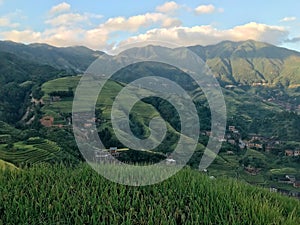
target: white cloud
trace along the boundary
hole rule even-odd
[[[89,47],[93,49],[103,49],[107,48],[108,44],[107,45],[108,38],[107,34],[103,33],[102,30],[84,30],[79,28],[69,29],[62,27],[57,28],[49,29],[42,32],[36,32],[30,29],[21,31],[15,30],[8,31],[0,33],[2,39],[25,43],[45,43],[56,46],[61,47],[71,46],[82,45]]]
[[[31,43],[35,42],[46,43],[57,46],[83,45],[95,49],[107,49],[112,48],[115,43],[114,40],[120,40],[122,33],[129,35],[133,33],[138,35],[128,38],[119,44],[123,45],[134,43],[137,41],[158,40],[185,46],[194,45],[203,45],[214,44],[224,40],[238,41],[252,39],[277,44],[287,39],[288,33],[283,27],[260,24],[254,22],[235,27],[225,30],[218,29],[212,25],[188,27],[182,26],[181,21],[169,13],[179,8],[183,7],[174,2],[167,2],[156,9],[162,11],[142,14],[129,17],[116,17],[110,18],[103,22],[95,24],[97,20],[103,16],[95,14],[74,12],[70,9],[70,5],[66,3],[62,3],[52,8],[45,23],[49,26],[45,30],[38,32],[34,30],[28,29],[21,30],[16,23],[12,23],[9,16],[0,17],[0,26],[10,28],[5,31],[0,31],[0,35],[1,39],[6,39],[18,42]],[[217,9],[212,5],[202,5],[197,8],[199,13],[210,13],[219,11],[222,9]],[[140,34],[141,30],[146,33]]]
[[[171,2],[167,2],[162,5],[156,7],[156,11],[163,13],[170,13],[175,11],[180,8],[180,5],[173,1],[169,1]]]
[[[172,18],[160,13],[145,13],[147,14],[133,16],[128,18],[122,17],[116,17],[108,19],[105,23],[100,26],[102,29],[106,29],[110,32],[117,31],[124,31],[135,32],[139,30],[141,28],[145,28],[151,26],[155,24],[159,24],[163,27],[168,27],[179,26],[181,23],[178,19]]]
[[[298,18],[294,17],[284,17],[284,18],[279,21],[282,22],[287,22],[294,21]]]
[[[70,11],[71,7],[71,5],[65,2],[63,2],[55,6],[53,6],[49,12],[51,15],[64,12]]]
[[[13,41],[18,42],[27,43],[40,42],[41,38],[41,34],[40,32],[36,32],[28,29],[28,30],[19,31],[17,30],[13,30],[9,31],[1,32],[1,36],[5,38],[4,39]]]
[[[211,3],[210,5],[201,5],[196,8],[195,9],[196,14],[200,15],[201,14],[209,14],[215,12],[216,10],[215,5],[214,7]]]
[[[125,45],[131,44],[137,42],[152,40],[157,40],[165,42],[175,43],[179,45],[185,46],[196,45],[204,45],[215,44],[224,40],[241,41],[251,39],[276,44],[283,43],[281,42],[287,38],[288,32],[282,27],[275,26],[271,26],[264,24],[260,24],[253,22],[244,25],[233,27],[232,29],[224,30],[219,30],[210,25],[203,26],[185,27],[176,27],[168,29],[164,28],[158,29],[153,29],[148,31],[144,34],[132,37],[120,43],[120,46]]]
[[[5,17],[0,17],[0,27],[2,27],[15,28],[19,26],[19,25],[20,24],[16,23],[11,22],[9,18]]]
[[[109,46],[108,41],[114,32],[122,31],[125,32],[135,32],[142,28],[148,28],[152,26],[165,27],[172,27],[181,25],[181,23],[178,19],[170,17],[161,13],[149,13],[128,17],[119,17],[111,18],[104,22],[98,25],[93,25],[89,19],[95,18],[98,19],[103,16],[99,15],[86,13],[77,13],[69,12],[50,16],[45,22],[51,27],[41,32],[36,32],[32,30],[15,30],[4,32],[0,32],[0,36],[5,39],[9,39],[17,42],[21,41],[26,43],[39,42],[44,42],[53,45],[60,46],[81,45],[85,45],[92,48],[100,49]],[[52,12],[58,12],[58,8],[56,7]]]
[[[183,46],[215,44],[224,40],[241,41],[251,39],[276,44],[280,44],[287,39],[288,33],[283,27],[277,26],[273,26],[252,22],[250,23],[234,27],[230,29],[222,30],[216,28],[211,25],[188,27],[182,27],[160,28],[150,30],[143,34],[131,37],[126,40],[121,42],[119,46],[131,45],[137,42],[155,40],[172,43]],[[57,46],[83,45],[95,49],[107,49],[112,48],[114,43],[108,44],[113,31],[126,30],[119,25],[127,26],[126,29],[130,28],[134,30],[139,26],[147,21],[142,19],[135,24],[129,23],[129,19],[120,18],[118,23],[118,18],[114,18],[99,26],[88,30],[80,28],[55,27],[44,31],[45,32],[36,32],[32,30],[17,31],[17,30],[2,32],[0,34],[4,39],[12,40],[12,41],[29,43],[38,42],[42,42]],[[108,29],[107,25],[115,25],[113,29]]]
[[[181,26],[182,22],[178,19],[172,18],[165,18],[162,22],[162,27],[166,28],[175,27]]]
[[[65,13],[67,14],[62,14],[48,20],[44,22],[53,26],[68,26],[75,25],[82,22],[88,22],[89,20],[89,16],[83,14],[75,13]]]

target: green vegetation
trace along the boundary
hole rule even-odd
[[[298,146],[299,136],[300,116],[294,113],[283,111],[279,106],[273,103],[263,101],[260,96],[258,96],[250,90],[245,90],[237,87],[233,90],[223,89],[226,101],[228,112],[228,124],[236,126],[239,131],[242,139],[247,138],[249,133],[264,135],[267,137],[275,137],[279,140],[284,140],[287,144],[281,144],[279,149],[273,149],[273,154],[268,153],[261,150],[250,149],[247,151],[239,149],[239,147],[224,143],[221,152],[214,162],[209,168],[210,174],[216,176],[237,177],[249,183],[266,187],[275,186],[277,181],[272,178],[271,170],[275,168],[281,169],[287,167],[293,167],[295,175],[299,174],[299,164],[296,158],[283,157],[285,148],[289,149],[293,149]],[[180,129],[179,119],[174,108],[164,100],[157,98],[147,98],[135,105],[130,114],[131,126],[132,131],[139,137],[142,138],[149,136],[148,125],[151,118],[159,115],[169,122],[167,125],[169,136],[155,151],[166,153],[171,152],[176,145],[176,137],[177,133]],[[107,148],[111,146],[124,147],[117,140],[111,127],[110,119],[111,107],[114,99],[123,87],[123,83],[113,81],[109,81],[104,87],[98,100],[96,114],[100,121],[97,122],[99,135]],[[64,97],[58,101],[47,104],[41,109],[44,115],[54,115],[56,121],[66,121],[63,116],[71,114],[72,98]],[[81,76],[76,77],[69,77],[52,80],[43,84],[42,89],[45,94],[43,98],[47,101],[48,95],[54,91],[63,91],[74,90]],[[199,114],[201,127],[202,130],[209,130],[210,126],[209,122],[210,112],[206,105],[205,99],[201,90],[196,90],[191,91]],[[144,153],[138,153],[134,151],[127,151],[120,154],[120,159],[127,162],[152,162],[162,159],[157,155],[148,155]],[[200,136],[198,149],[189,162],[190,167],[197,168],[203,152],[203,147],[207,142],[207,136]],[[126,67],[122,73],[122,69],[115,77],[123,82],[129,81],[138,75],[134,73],[128,74]],[[260,168],[259,173],[254,176],[246,172],[244,168],[248,166],[256,168]],[[150,63],[144,65],[144,71],[150,71],[154,74],[156,67]],[[164,68],[164,75],[171,77],[171,74],[176,74],[176,70],[172,69]],[[143,67],[140,63],[134,65],[140,71]],[[226,151],[233,151],[234,155],[228,155]],[[286,176],[283,172],[278,178]],[[290,185],[289,189],[298,191]]]
[[[300,223],[300,202],[280,195],[233,180],[221,179],[210,180],[208,176],[189,169],[185,169],[169,179],[157,185],[142,187],[134,187],[124,186],[108,181],[84,164],[74,169],[58,166],[40,165],[18,172],[0,171],[0,224],[69,224],[208,224],[273,224],[296,225]],[[117,166],[112,166],[112,169],[117,169]]]
[[[18,168],[12,164],[0,159],[0,170],[15,170]]]
[[[164,141],[155,151],[165,152],[165,153],[173,151],[175,149],[179,134],[178,133],[178,116],[174,115],[174,109],[169,107],[172,105],[167,105],[165,101],[148,98],[143,101],[138,102],[133,108],[130,113],[131,128],[134,134],[140,138],[144,138],[148,137],[150,133],[148,127],[149,121],[154,117],[162,116],[167,122],[167,136]],[[110,146],[125,147],[120,144],[113,133],[111,122],[111,109],[114,100],[123,87],[121,83],[109,80],[102,90],[97,101],[96,110],[97,118],[101,121],[97,123],[99,136],[101,137],[104,144],[108,149]],[[63,97],[58,101],[52,102],[43,106],[41,110],[44,115],[50,115],[54,117],[54,124],[59,123],[56,121],[63,121],[64,126],[67,123],[63,116],[72,114],[72,104],[73,99],[68,97]],[[55,91],[62,92],[69,90],[75,90],[81,76],[75,77],[68,77],[52,80],[43,84],[42,89],[44,102],[50,101],[50,96],[49,95]],[[203,146],[199,143],[198,150],[203,150]],[[129,158],[124,155],[124,158],[128,159]]]
[[[57,146],[57,144],[51,141],[40,138],[30,138],[26,141],[12,143],[10,147],[8,144],[4,144],[0,145],[0,158],[12,163],[16,165],[22,165],[25,163],[32,164],[42,162],[51,162],[59,161],[60,157],[60,147]]]
[[[253,85],[253,83],[265,83],[269,86],[283,85],[285,87],[291,87],[299,85],[300,75],[299,71],[300,53],[283,48],[279,48],[270,44],[253,41],[247,41],[237,42],[225,41],[216,45],[206,46],[207,47],[198,46],[188,47],[201,57],[208,65],[216,76],[220,78],[225,82],[231,84]]]
[[[7,122],[11,124],[16,124],[21,118],[25,114],[29,101],[29,95],[32,89],[36,88],[40,84],[48,80],[66,75],[66,71],[58,70],[48,65],[44,65],[21,58],[17,55],[5,52],[0,51],[0,87],[1,85],[0,94],[0,119]]]
[[[9,41],[0,41],[0,47],[1,51],[10,53],[18,56],[19,58],[40,64],[49,65],[59,70],[66,70],[72,74],[84,71],[98,56],[104,53],[100,51],[94,51],[83,46],[79,46],[60,48],[52,46],[45,44],[32,44],[26,45]]]
[[[195,46],[189,48],[204,60],[219,80],[226,101],[228,126],[235,126],[237,133],[227,130],[224,142],[219,154],[207,170],[206,175],[190,169],[185,169],[171,179],[150,187],[128,187],[109,182],[97,174],[85,164],[75,142],[72,127],[72,102],[75,90],[81,76],[73,76],[81,73],[102,53],[82,47],[57,48],[41,44],[25,45],[0,41],[0,216],[0,224],[186,224],[300,224],[299,218],[300,210],[299,201],[269,192],[256,186],[268,188],[273,187],[286,194],[299,193],[299,189],[289,183],[279,182],[289,175],[300,181],[300,156],[286,156],[285,150],[296,150],[300,148],[300,90],[299,83],[300,66],[300,53],[253,41],[239,42],[225,42],[212,46]],[[188,163],[192,169],[197,169],[210,133],[210,110],[204,94],[186,74],[174,67],[159,63],[148,62],[134,64],[120,70],[105,85],[97,101],[95,115],[97,131],[106,148],[114,146],[120,148],[126,147],[116,137],[111,126],[111,109],[115,98],[125,85],[138,78],[146,76],[161,76],[180,84],[192,97],[199,115],[201,133],[196,151]],[[155,149],[148,151],[127,149],[119,152],[118,160],[130,163],[154,163],[166,158],[168,154],[173,151],[177,143],[181,127],[178,114],[172,105],[165,100],[155,97],[150,97],[136,103],[129,115],[131,131],[138,137],[142,139],[149,137],[149,123],[153,117],[161,117],[166,121],[167,135],[161,144]],[[262,146],[240,147],[241,141]],[[112,171],[119,167],[115,165],[110,166]],[[90,127],[92,118],[85,125]],[[212,175],[217,179],[208,179]],[[159,46],[152,51],[159,50]],[[231,179],[236,178],[242,182]]]

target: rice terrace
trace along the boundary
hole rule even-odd
[[[300,57],[299,0],[269,1],[163,1],[76,1],[72,0],[42,1],[0,0],[0,225],[82,224],[125,225],[179,225],[183,224],[208,225],[300,225]]]

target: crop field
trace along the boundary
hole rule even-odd
[[[129,224],[231,224],[239,225],[244,224],[273,224],[296,225],[300,223],[300,202],[263,189],[254,187],[235,180],[221,179],[210,179],[206,175],[189,169],[185,169],[169,179],[161,183],[152,186],[136,187],[125,186],[108,181],[99,175],[84,163],[76,168],[68,168],[61,165],[52,166],[45,164],[40,164],[25,170],[15,172],[5,171],[0,172],[0,224],[8,225],[13,224]],[[111,169],[119,169],[115,167]]]
[[[18,168],[16,167],[12,164],[0,159],[0,170],[14,170]]]
[[[6,145],[4,144],[0,145],[0,158],[4,160],[12,163],[15,164],[23,163],[23,162],[35,164],[34,163],[44,162],[56,159],[61,149],[57,146],[57,144],[48,140],[43,139],[39,138],[30,138],[28,141],[24,142],[18,142],[14,143],[12,148],[9,150],[6,149]]]

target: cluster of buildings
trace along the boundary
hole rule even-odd
[[[300,150],[285,150],[285,156],[290,156],[288,157],[296,156],[300,156]]]
[[[55,127],[62,128],[68,126],[68,125],[59,124],[58,122],[58,124],[54,124],[54,117],[50,116],[44,116],[44,117],[40,119],[40,122],[42,126],[50,128],[48,127]],[[69,124],[70,126],[70,122],[69,120]]]
[[[102,162],[109,163],[116,162],[115,157],[118,157],[119,155],[119,153],[117,147],[111,147],[108,149],[99,149],[95,150],[94,155],[97,163],[98,162]]]
[[[229,126],[224,140],[219,140],[225,142],[232,144],[230,145],[237,145],[241,148],[239,149],[244,149],[245,147],[254,149],[259,150],[263,150],[267,152],[271,152],[273,150],[277,150],[283,147],[281,146],[282,142],[273,137],[269,138],[259,135],[255,134],[249,134],[250,139],[248,140],[241,140],[239,130],[237,130],[235,126]],[[293,157],[300,156],[300,149],[298,149],[292,150],[288,149],[284,151],[284,155],[286,156]],[[207,136],[211,135],[211,132],[206,132]]]
[[[285,175],[285,177],[283,178],[278,179],[278,181],[279,183],[290,184],[294,186],[296,188],[300,188],[300,181],[297,181],[295,176],[293,175]]]

